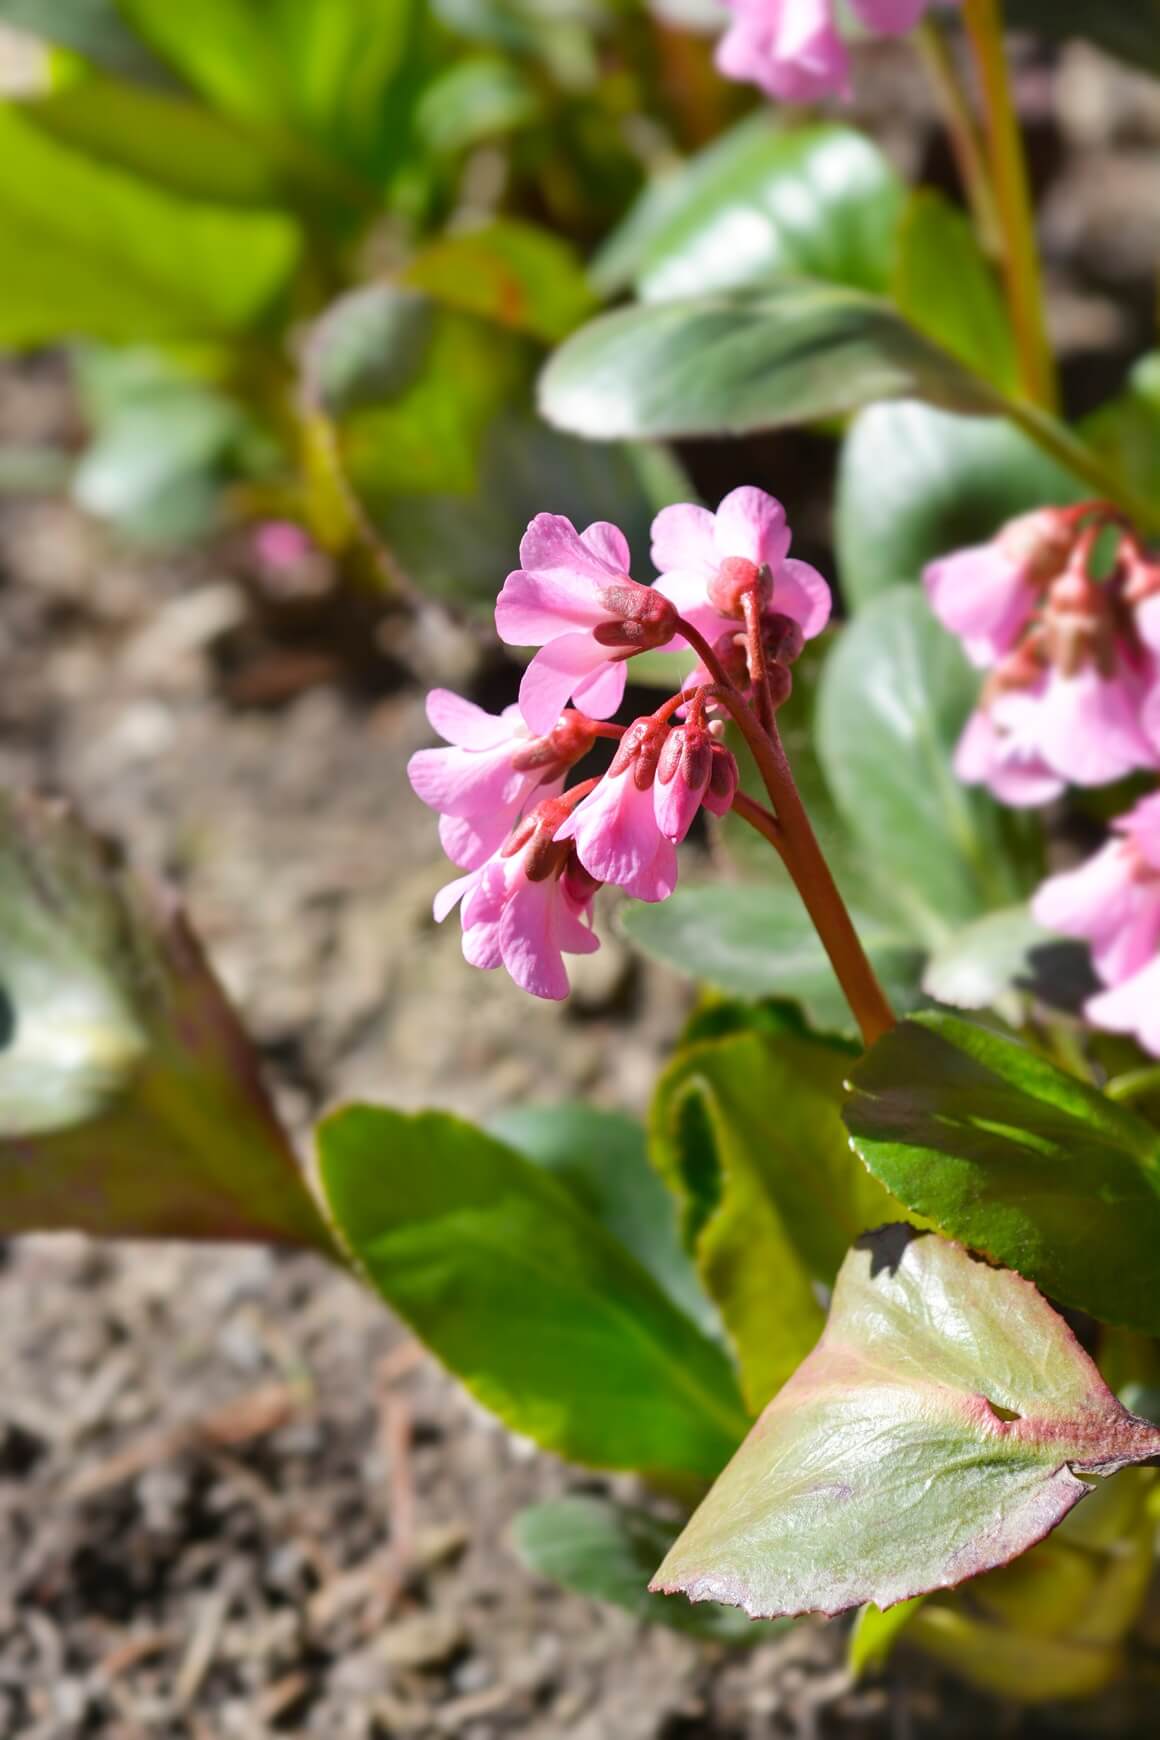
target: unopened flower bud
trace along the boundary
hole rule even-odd
[[[666,725],[651,715],[636,719],[626,730],[618,745],[608,771],[608,777],[613,778],[631,769],[632,778],[638,790],[645,791],[652,785],[668,729]]]
[[[766,609],[773,595],[773,575],[768,563],[759,565],[742,557],[729,557],[722,562],[708,583],[707,592],[710,603],[722,615],[740,620],[744,618],[744,599],[746,595],[755,595],[760,609]]]
[[[804,647],[805,638],[801,625],[792,617],[778,613],[772,613],[764,618],[762,626],[763,642],[767,659],[771,663],[790,665],[796,662]]]
[[[1091,662],[1106,676],[1112,675],[1116,664],[1115,629],[1109,594],[1088,575],[1085,562],[1077,560],[1050,586],[1043,617],[1047,656],[1050,662],[1066,676],[1073,676]]]
[[[565,797],[554,797],[543,801],[524,817],[502,849],[502,856],[511,857],[522,851],[525,878],[530,882],[544,881],[561,872],[568,854],[568,845],[563,842],[556,842],[554,836],[571,811],[571,806]]]
[[[723,744],[715,741],[712,746],[712,757],[709,779],[704,798],[705,806],[714,814],[723,815],[731,808],[738,788],[739,774],[736,760],[732,752]]]
[[[678,612],[670,600],[654,588],[639,585],[626,577],[622,583],[603,588],[599,595],[601,607],[607,610],[609,619],[593,628],[593,637],[600,646],[624,649],[622,657],[630,657],[633,653],[665,646],[677,632]]]
[[[767,667],[767,680],[772,707],[776,710],[786,703],[792,694],[793,682],[792,673],[786,665],[779,663],[773,663]]]
[[[511,757],[511,766],[518,772],[539,775],[538,783],[545,784],[561,777],[590,751],[596,739],[596,733],[586,715],[570,708],[564,710],[552,731],[545,736],[531,739]]]
[[[735,687],[744,688],[749,682],[748,665],[744,633],[729,631],[718,637],[713,649],[728,679]]]
[[[1020,570],[1024,583],[1034,587],[1045,586],[1062,573],[1072,555],[1079,533],[1073,516],[1060,509],[1044,508],[1016,517],[1004,525],[995,541],[1004,556]]]
[[[664,745],[658,766],[655,799],[656,819],[662,833],[676,844],[684,839],[703,800],[712,772],[715,744],[707,726],[701,718],[691,717],[687,723],[672,729]]]

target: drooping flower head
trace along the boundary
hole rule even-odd
[[[1150,795],[1112,825],[1115,837],[1079,868],[1052,876],[1041,886],[1033,902],[1033,914],[1044,927],[1090,942],[1095,970],[1108,989],[1087,1002],[1086,1013],[1100,1027],[1136,1034],[1149,1049],[1160,1054],[1160,876],[1160,795]]]
[[[1047,580],[1058,557],[1048,537],[1038,542],[1038,566],[1011,568],[972,604],[968,596],[968,574],[945,563],[927,588],[944,623],[957,625],[977,657],[998,658],[959,747],[955,766],[962,779],[987,783],[1002,802],[1032,804],[1058,796],[1067,784],[1094,786],[1110,783],[1136,770],[1160,767],[1160,737],[1152,740],[1147,725],[1150,698],[1157,685],[1157,659],[1141,636],[1137,610],[1125,593],[1124,572],[1118,567],[1108,580],[1096,581],[1089,570],[1099,522],[1076,536],[1066,565]],[[1076,524],[1074,512],[1060,511],[1059,519]]]
[[[408,777],[419,798],[440,813],[439,837],[450,860],[465,869],[476,869],[501,846],[533,794],[542,799],[560,794],[567,771],[591,749],[595,737],[583,715],[566,709],[545,736],[534,736],[514,704],[497,717],[449,691],[438,689],[428,694],[427,713],[432,726],[452,747],[418,750],[408,762]]]
[[[923,576],[930,605],[941,623],[962,640],[970,661],[983,668],[991,667],[1013,650],[1039,604],[1046,586],[1062,574],[1078,540],[1079,528],[1074,516],[1048,508],[1023,515],[1007,523],[992,541],[949,554],[928,565]]]
[[[579,534],[564,516],[541,513],[532,520],[520,546],[521,567],[508,576],[496,604],[496,625],[501,639],[512,645],[540,647],[524,675],[520,689],[520,710],[532,732],[548,733],[569,699],[598,720],[611,716],[622,701],[626,679],[625,661],[636,653],[669,642],[676,626],[673,606],[654,588],[639,585],[629,577],[630,554],[624,535],[613,525],[600,521]]]
[[[572,845],[554,838],[570,808],[567,798],[547,798],[528,814],[503,846],[476,869],[442,888],[434,900],[434,916],[441,923],[459,902],[464,956],[468,963],[489,971],[503,965],[520,988],[548,1000],[562,1000],[570,989],[563,953],[585,954],[598,950],[599,940],[592,931],[592,900],[599,885],[578,863]]]
[[[724,815],[732,805],[738,783],[738,770],[732,752],[715,737],[703,718],[703,710],[694,709],[686,722],[671,729],[659,756],[653,789],[656,820],[661,833],[675,844],[683,842],[702,803],[713,814]]]
[[[731,13],[731,22],[717,49],[717,66],[726,77],[756,85],[775,101],[793,104],[811,103],[830,94],[849,95],[849,56],[837,25],[835,0],[722,0]],[[900,34],[913,28],[932,0],[850,0],[855,14],[867,28],[885,34]]]
[[[669,727],[652,716],[637,719],[623,735],[606,775],[577,806],[558,831],[557,840],[574,840],[579,863],[600,882],[614,883],[635,898],[654,903],[671,895],[677,883],[677,855],[672,839],[662,832],[655,811],[653,785]]]

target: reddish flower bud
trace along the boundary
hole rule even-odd
[[[771,600],[773,591],[773,575],[768,563],[759,565],[743,557],[728,557],[720,565],[708,583],[707,596],[713,607],[722,615],[741,620],[744,616],[743,599],[748,594],[756,595],[760,609],[765,609]]]
[[[995,541],[1005,558],[1020,571],[1024,583],[1031,586],[1045,586],[1062,573],[1074,550],[1079,534],[1074,516],[1058,508],[1044,508],[1019,516],[1005,524]]]
[[[624,649],[623,657],[667,644],[677,632],[678,612],[669,599],[653,588],[639,585],[626,577],[623,583],[602,588],[599,595],[601,607],[608,611],[609,620],[598,624],[592,631],[594,640],[601,646]]]
[[[739,783],[739,772],[735,756],[724,744],[714,741],[712,745],[710,775],[704,798],[705,806],[714,814],[723,815],[731,808]]]

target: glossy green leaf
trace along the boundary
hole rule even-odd
[[[1053,1297],[1102,1319],[1153,1333],[1160,1329],[1160,1135],[1155,1126],[998,1032],[932,1011],[902,1023],[853,1068],[845,1119],[854,1144],[871,1171],[909,1208],[999,1261],[1013,1263]]]
[[[543,1446],[582,1464],[639,1470],[664,1481],[686,1483],[715,1474],[744,1429],[744,1413],[727,1358],[671,1301],[648,1272],[580,1205],[565,1184],[476,1128],[439,1112],[410,1117],[382,1109],[354,1105],[326,1118],[318,1132],[320,1177],[337,1235],[370,1283],[484,1405]]]
[[[77,1229],[99,1236],[267,1241],[330,1248],[330,1242],[261,1081],[257,1060],[180,911],[169,898],[141,887],[110,865],[101,843],[63,809],[9,796],[0,801],[0,1232]]]
[[[294,225],[281,216],[197,203],[158,190],[115,168],[92,161],[43,134],[15,104],[0,105],[0,279],[0,344],[31,345],[79,335],[137,343],[207,337],[242,330],[256,323],[286,285],[297,261],[299,238]]]
[[[116,0],[0,0],[0,22],[38,37],[48,43],[74,51],[111,72],[150,82],[166,82],[166,68],[150,53],[137,35],[128,27]]]
[[[1007,519],[1038,506],[1080,499],[1091,491],[1044,454],[1021,432],[1000,420],[956,416],[916,402],[870,406],[855,417],[842,445],[835,510],[836,545],[843,596],[855,608],[904,581],[918,581],[925,566],[939,555],[989,539]]]
[[[678,1527],[647,1512],[595,1497],[576,1495],[539,1503],[518,1515],[513,1530],[515,1549],[526,1568],[578,1595],[619,1606],[646,1623],[658,1624],[692,1635],[737,1646],[758,1644],[786,1629],[780,1623],[755,1624],[735,1609],[707,1603],[696,1606],[649,1593],[647,1585],[658,1560],[670,1548]]]
[[[532,335],[548,344],[562,339],[592,311],[593,301],[577,254],[569,243],[534,225],[512,219],[498,219],[480,228],[444,237],[427,245],[410,260],[404,273],[405,283],[427,293],[437,302]]]
[[[953,750],[978,693],[979,676],[967,663],[957,641],[938,624],[922,594],[906,586],[878,599],[847,626],[826,662],[819,691],[817,721],[818,751],[836,801],[853,835],[875,859],[912,934],[935,946],[957,925],[991,907],[1009,905],[1027,891],[1027,878],[1009,854],[1002,811],[987,794],[962,785],[952,769]]]
[[[650,1273],[678,1307],[710,1333],[717,1333],[716,1315],[680,1242],[674,1201],[649,1162],[645,1131],[638,1122],[621,1114],[576,1102],[550,1106],[529,1105],[507,1108],[490,1119],[490,1132],[529,1159],[549,1170],[569,1188],[578,1201]]]
[[[647,193],[604,247],[593,270],[594,283],[607,295],[633,283],[644,300],[660,300],[753,286],[782,277],[804,277],[876,292],[887,288],[904,193],[898,176],[877,146],[856,130],[834,124],[785,129],[761,115],[741,123]]]
[[[814,1352],[775,1397],[661,1566],[651,1587],[740,1606],[756,1618],[815,1611],[831,1614],[871,1601],[881,1609],[1006,1563],[1047,1535],[1090,1490],[1079,1472],[1107,1474],[1158,1454],[1160,1430],[1125,1412],[1065,1323],[1021,1275],[988,1267],[957,1245],[895,1225],[859,1239],[838,1276],[826,1331]]]
[[[591,438],[740,434],[835,417],[881,399],[920,398],[952,410],[985,415],[999,409],[992,389],[902,319],[888,303],[852,290],[811,283],[791,283],[761,291],[636,306],[609,314],[581,329],[555,353],[540,380],[541,405],[550,422]]]
[[[999,280],[982,252],[969,219],[940,194],[924,188],[912,194],[900,227],[891,288],[901,311],[914,325],[978,374],[1006,393],[1018,393],[1020,385],[1018,354]]]
[[[852,1035],[857,1030],[821,945],[794,890],[782,884],[684,887],[663,903],[630,905],[619,920],[630,939],[655,959],[730,994],[750,998],[775,997],[799,1003],[809,1024],[823,1031]],[[857,911],[854,918],[864,945],[896,1009],[914,1006],[922,956],[901,926]]]
[[[1056,39],[1066,39],[1074,36],[1085,37],[1099,47],[1134,66],[1155,74],[1160,74],[1160,0],[1100,0],[1096,5],[1090,0],[1007,0],[1010,24]]]
[[[898,1214],[898,1206],[851,1153],[841,1117],[842,1084],[851,1063],[851,1052],[807,1036],[749,1031],[682,1047],[659,1081],[650,1124],[654,1162],[682,1202],[687,1236],[707,1292],[716,1301],[740,1363],[743,1389],[751,1412],[757,1413],[812,1348],[825,1322],[820,1290],[832,1283],[849,1244],[864,1230]]]

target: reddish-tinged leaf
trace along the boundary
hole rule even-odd
[[[1011,1271],[992,1269],[955,1244],[894,1225],[858,1240],[838,1275],[828,1325],[816,1349],[775,1397],[662,1564],[652,1588],[743,1607],[753,1618],[840,1610],[870,1602],[882,1608],[1006,1563],[1048,1534],[1090,1489],[1079,1474],[1108,1474],[1160,1454],[1160,1430],[1122,1409],[1067,1326],[1030,1283]]]
[[[11,796],[0,798],[0,1234],[69,1228],[109,1237],[171,1237],[304,1244],[332,1251],[331,1241],[261,1081],[256,1057],[182,913],[171,899],[140,886],[114,866],[98,840],[63,808]]]

